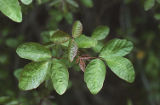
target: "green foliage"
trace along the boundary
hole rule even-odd
[[[6,44],[7,46],[12,48],[16,48],[18,45],[19,44],[17,40],[13,38],[9,38],[6,40]]]
[[[52,36],[56,31],[50,30],[52,31],[45,31],[41,33],[41,36],[44,43],[50,42],[50,39]]]
[[[100,52],[100,57],[108,59],[112,59],[114,57],[124,56],[128,54],[133,49],[133,45],[131,41],[128,41],[124,39],[114,39],[110,41],[104,46],[104,48],[102,50],[101,54]]]
[[[66,0],[68,3],[77,8],[79,7],[78,3],[73,0]]]
[[[92,37],[96,39],[97,40],[101,40],[105,39],[108,35],[110,30],[109,27],[105,26],[99,26],[93,31],[92,36]]]
[[[0,0],[0,11],[11,19],[16,22],[21,22],[22,20],[22,15],[21,8],[19,4],[18,0]]]
[[[159,61],[160,55],[159,37],[160,25],[159,23],[160,17],[159,11],[160,7],[160,0],[96,0],[0,0],[0,64],[0,105],[57,105],[55,102],[62,104],[87,104],[91,103],[94,105],[105,104],[120,104],[133,105],[131,104],[144,105],[147,103],[150,105],[158,105],[160,102],[160,59]],[[102,94],[95,96],[90,96],[82,84],[84,75],[84,81],[89,90],[93,94],[97,94],[102,89],[104,81],[106,70],[111,70],[113,73],[107,72],[106,82]],[[20,50],[18,46],[26,41],[36,41],[42,43],[40,44],[36,43]],[[132,83],[135,78],[134,68],[135,68],[137,76],[135,83],[132,85],[125,83],[114,78],[115,76],[127,82]],[[17,89],[17,83],[20,84],[21,80],[27,81],[23,88]],[[83,27],[81,21],[72,22],[77,18],[81,19],[86,24],[84,27],[85,29],[82,34]],[[64,94],[66,90],[70,90],[67,94],[59,97],[53,90],[55,90],[60,95]],[[124,58],[133,48],[132,42],[134,42],[135,48],[131,54]],[[20,59],[15,53],[16,48],[21,52],[16,52],[21,58],[28,59],[26,60]],[[30,61],[27,60],[33,60],[23,68],[22,66]],[[128,40],[120,39],[111,39],[117,37],[121,38],[125,38]],[[21,91],[27,89],[31,85],[30,91]],[[88,100],[83,100],[83,96],[87,96]],[[119,100],[118,96],[122,96],[124,100]],[[97,27],[94,26],[98,24],[105,24]],[[21,22],[23,18],[24,21],[19,24],[13,22]],[[109,36],[110,27],[112,31]],[[64,29],[66,32],[62,31],[58,29]],[[122,95],[125,90],[125,97]],[[134,62],[134,67],[130,61]],[[109,96],[114,97],[115,98],[107,98]],[[139,97],[134,100],[134,96]],[[107,24],[112,27],[105,26]],[[106,98],[105,100],[101,99],[99,98]],[[130,92],[133,93],[130,97]],[[75,100],[76,97],[76,102],[70,100]],[[72,30],[67,30],[71,28],[72,26]],[[113,94],[118,92],[118,94]],[[92,33],[92,30],[95,27]]]
[[[49,62],[43,61],[41,62],[32,62],[26,65],[23,70],[20,77],[19,82],[19,88],[23,90],[29,90],[37,88],[45,79],[48,71],[49,69],[48,70],[49,64]]]
[[[114,39],[110,41],[109,41],[102,50],[99,56],[103,58],[104,58],[104,59],[107,63],[110,68],[116,75],[122,79],[127,81],[131,83],[132,82],[134,81],[135,75],[133,66],[131,62],[127,59],[121,56],[124,56],[128,54],[133,49],[133,45],[132,42],[126,40],[118,39]]]
[[[107,64],[112,71],[120,78],[130,83],[134,82],[135,76],[135,74],[133,66],[131,62],[127,59],[123,57],[114,57],[111,59],[106,59],[104,60],[108,63]]]
[[[72,24],[73,21],[73,17],[72,13],[68,12],[64,14],[64,17],[68,24]]]
[[[2,54],[1,56],[0,54],[0,64],[6,64],[8,61],[8,56],[6,54]]]
[[[32,0],[21,0],[22,3],[26,5],[28,5],[32,3]]]
[[[75,21],[77,22],[74,22],[72,30],[72,37],[75,38],[79,37],[82,33],[83,27],[81,22],[79,21]]]
[[[84,80],[86,83],[88,88],[92,94],[96,94],[102,89],[105,78],[106,72],[106,67],[104,61],[106,62],[109,67],[117,76],[126,81],[130,83],[134,81],[135,75],[134,69],[132,63],[127,59],[123,57],[129,53],[133,48],[133,43],[124,39],[114,39],[110,41],[105,45],[101,40],[105,39],[109,33],[109,27],[105,26],[98,26],[94,31],[91,38],[82,34],[82,25],[80,21],[76,21],[73,25],[72,30],[72,39],[69,34],[59,30],[57,31],[49,31],[42,34],[47,36],[47,44],[41,45],[40,44],[31,42],[20,45],[17,49],[17,54],[22,58],[23,58],[35,61],[26,65],[24,68],[24,70],[15,72],[15,75],[19,80],[19,87],[24,90],[28,90],[37,88],[43,81],[46,81],[47,87],[51,84],[50,79],[51,79],[54,88],[58,94],[63,95],[66,90],[68,86],[69,77],[68,68],[76,68],[75,61],[79,64],[79,68],[84,72]],[[81,55],[81,48],[92,48],[96,53],[100,53],[98,57],[93,57],[85,55]],[[86,67],[86,61],[90,60],[91,60]],[[20,79],[19,78],[19,74],[21,74]],[[51,53],[52,50],[52,55]],[[46,77],[47,74],[47,79]]]
[[[82,4],[87,7],[89,8],[93,7],[93,1],[91,0],[81,0]]]
[[[144,8],[146,12],[147,11],[151,9],[155,4],[155,0],[145,0],[144,4]]]
[[[66,33],[62,31],[58,31],[56,32],[52,35],[50,40],[55,43],[58,44],[64,43],[65,42],[69,40],[70,38],[70,36]]]
[[[0,10],[1,12],[12,20],[19,23],[20,22],[22,22],[22,14],[21,7],[18,0],[0,0]],[[79,6],[77,2],[73,0],[67,0],[64,2],[60,0],[55,0],[51,2],[50,5],[51,6],[56,6],[54,7],[58,8],[58,6],[63,5],[63,8],[62,6],[64,14],[63,15],[61,14],[58,16],[59,18],[60,19],[55,21],[59,22],[64,17],[69,24],[72,24],[73,20],[73,16],[71,12],[68,12],[68,6],[72,6],[76,8],[80,7]],[[93,7],[93,3],[92,0],[82,0],[82,2],[85,6],[91,8],[89,7]],[[19,0],[25,5],[30,5],[33,1],[34,0]],[[37,3],[40,4],[46,3],[50,1],[51,0],[36,0]]]
[[[95,47],[97,43],[97,40],[91,37],[85,36],[86,35],[82,35],[74,40],[76,41],[76,42],[79,48],[88,48]]]
[[[19,81],[22,71],[24,70],[21,68],[14,71],[14,75]]]
[[[133,105],[133,102],[129,99],[128,98],[127,105]]]
[[[23,58],[35,61],[43,61],[48,59],[51,58],[51,54],[50,50],[41,45],[37,43],[31,42],[27,43],[25,43],[19,46],[16,51],[18,55],[22,58]]]
[[[95,59],[93,60],[88,64],[84,73],[84,81],[86,82],[87,86],[92,94],[97,94],[101,89],[103,85],[103,83],[105,79],[106,72],[106,68],[104,62],[102,60],[98,59]]]
[[[98,42],[96,46],[92,48],[94,49],[93,50],[97,53],[99,53],[102,49],[104,47],[104,43],[102,42]]]
[[[154,16],[154,17],[156,20],[160,20],[160,14],[158,13],[157,12]]]
[[[66,90],[68,86],[69,76],[68,70],[67,69],[64,63],[59,60],[55,59],[53,59],[52,62],[51,73],[51,77],[54,89],[55,89],[57,93],[61,95],[64,94],[64,93]]]
[[[8,96],[4,96],[0,97],[0,104],[4,104],[8,102],[10,99],[10,97]]]
[[[45,3],[49,1],[50,0],[37,0],[37,1],[39,5]],[[58,1],[60,0],[55,0]]]

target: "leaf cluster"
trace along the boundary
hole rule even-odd
[[[68,86],[69,76],[68,69],[74,65],[76,60],[76,62],[84,73],[84,80],[88,88],[92,94],[96,94],[100,91],[103,86],[106,74],[106,66],[108,66],[112,71],[114,73],[120,78],[130,83],[134,82],[135,74],[134,69],[132,63],[126,58],[123,57],[130,53],[133,48],[132,42],[124,39],[116,39],[110,40],[106,45],[101,42],[108,36],[109,32],[109,27],[105,26],[99,26],[95,29],[90,37],[86,36],[87,35],[82,34],[83,26],[80,21],[75,21],[72,28],[72,36],[60,30],[54,31],[50,36],[50,43],[42,45],[38,43],[32,42],[28,42],[23,44],[18,47],[16,51],[18,55],[22,58],[27,59],[32,61],[31,63],[27,64],[21,72],[19,78],[18,76],[19,82],[19,88],[23,90],[29,90],[37,88],[39,85],[45,81],[50,80],[52,81],[52,84],[56,92],[61,95],[65,92]],[[96,58],[89,55],[81,55],[81,51],[88,48],[92,48],[95,52],[99,54]],[[60,52],[66,52],[61,54],[58,49],[64,50]],[[86,61],[89,62],[86,67]]]

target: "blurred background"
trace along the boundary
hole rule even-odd
[[[16,23],[9,19],[0,12],[0,102],[5,102],[0,104],[1,105],[160,105],[160,4],[159,0],[156,1],[152,0],[35,0],[28,6],[21,4],[23,15],[23,19],[22,23]],[[53,30],[60,29],[66,32],[71,33],[72,24],[75,20],[79,20],[83,23],[84,29],[83,33],[90,36],[93,30],[99,25],[105,25],[110,27],[110,32],[109,36],[105,39],[105,43],[106,42],[111,39],[116,38],[124,38],[130,40],[134,43],[134,50],[127,57],[131,60],[134,65],[135,70],[136,74],[136,79],[134,83],[130,84],[120,79],[107,68],[107,73],[105,82],[103,88],[98,95],[92,95],[87,88],[83,80],[83,72],[77,69],[73,68],[69,69],[70,75],[70,85],[66,93],[61,96],[57,94],[54,90],[50,90],[46,88],[43,84],[35,90],[27,91],[20,91],[18,87],[18,81],[16,77],[18,76],[18,71],[22,69],[29,61],[19,58],[16,53],[16,49],[19,44],[26,42],[35,42],[44,43],[48,41],[48,36]],[[91,53],[94,51],[90,50],[88,51]]]

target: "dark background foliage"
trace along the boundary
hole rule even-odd
[[[147,11],[144,10],[144,0],[93,0],[94,7],[88,8],[78,0],[76,0],[80,6],[77,8],[67,5],[67,10],[63,10],[61,6],[56,5],[54,6],[50,6],[50,1],[45,2],[41,4],[38,4],[34,1],[31,5],[27,6],[22,5],[23,15],[23,19],[22,23],[16,23],[6,18],[1,12],[0,17],[0,96],[7,96],[11,104],[6,105],[160,105],[160,59],[160,41],[159,43],[160,35],[160,29],[159,20],[155,18],[155,14],[159,13],[160,8],[160,4],[156,3],[154,7],[151,10]],[[107,73],[105,82],[103,88],[100,93],[96,95],[92,95],[88,90],[83,80],[83,72],[79,71],[79,72],[71,69],[69,70],[70,74],[71,86],[64,95],[60,96],[54,91],[48,92],[48,90],[42,85],[35,90],[27,91],[26,92],[18,90],[18,82],[14,75],[14,71],[22,67],[30,61],[19,58],[16,53],[16,47],[20,44],[26,42],[37,42],[42,43],[45,41],[45,37],[42,36],[42,32],[50,30],[54,30],[58,28],[67,32],[71,33],[72,24],[73,20],[79,20],[83,23],[84,27],[83,33],[89,36],[94,29],[98,25],[106,25],[110,27],[110,33],[105,42],[113,38],[124,38],[133,41],[135,47],[131,54],[128,56],[134,65],[136,74],[136,79],[134,83],[130,84],[120,79],[111,72],[109,68],[107,68]]]

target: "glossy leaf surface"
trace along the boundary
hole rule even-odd
[[[16,22],[21,22],[22,20],[22,15],[21,8],[19,4],[19,1],[17,0],[0,0],[0,10],[1,12],[12,20]]]
[[[31,42],[27,43],[25,43],[19,46],[16,51],[18,55],[22,58],[31,60],[36,61],[43,61],[48,59],[51,58],[51,54],[50,50],[41,45],[37,43]]]

